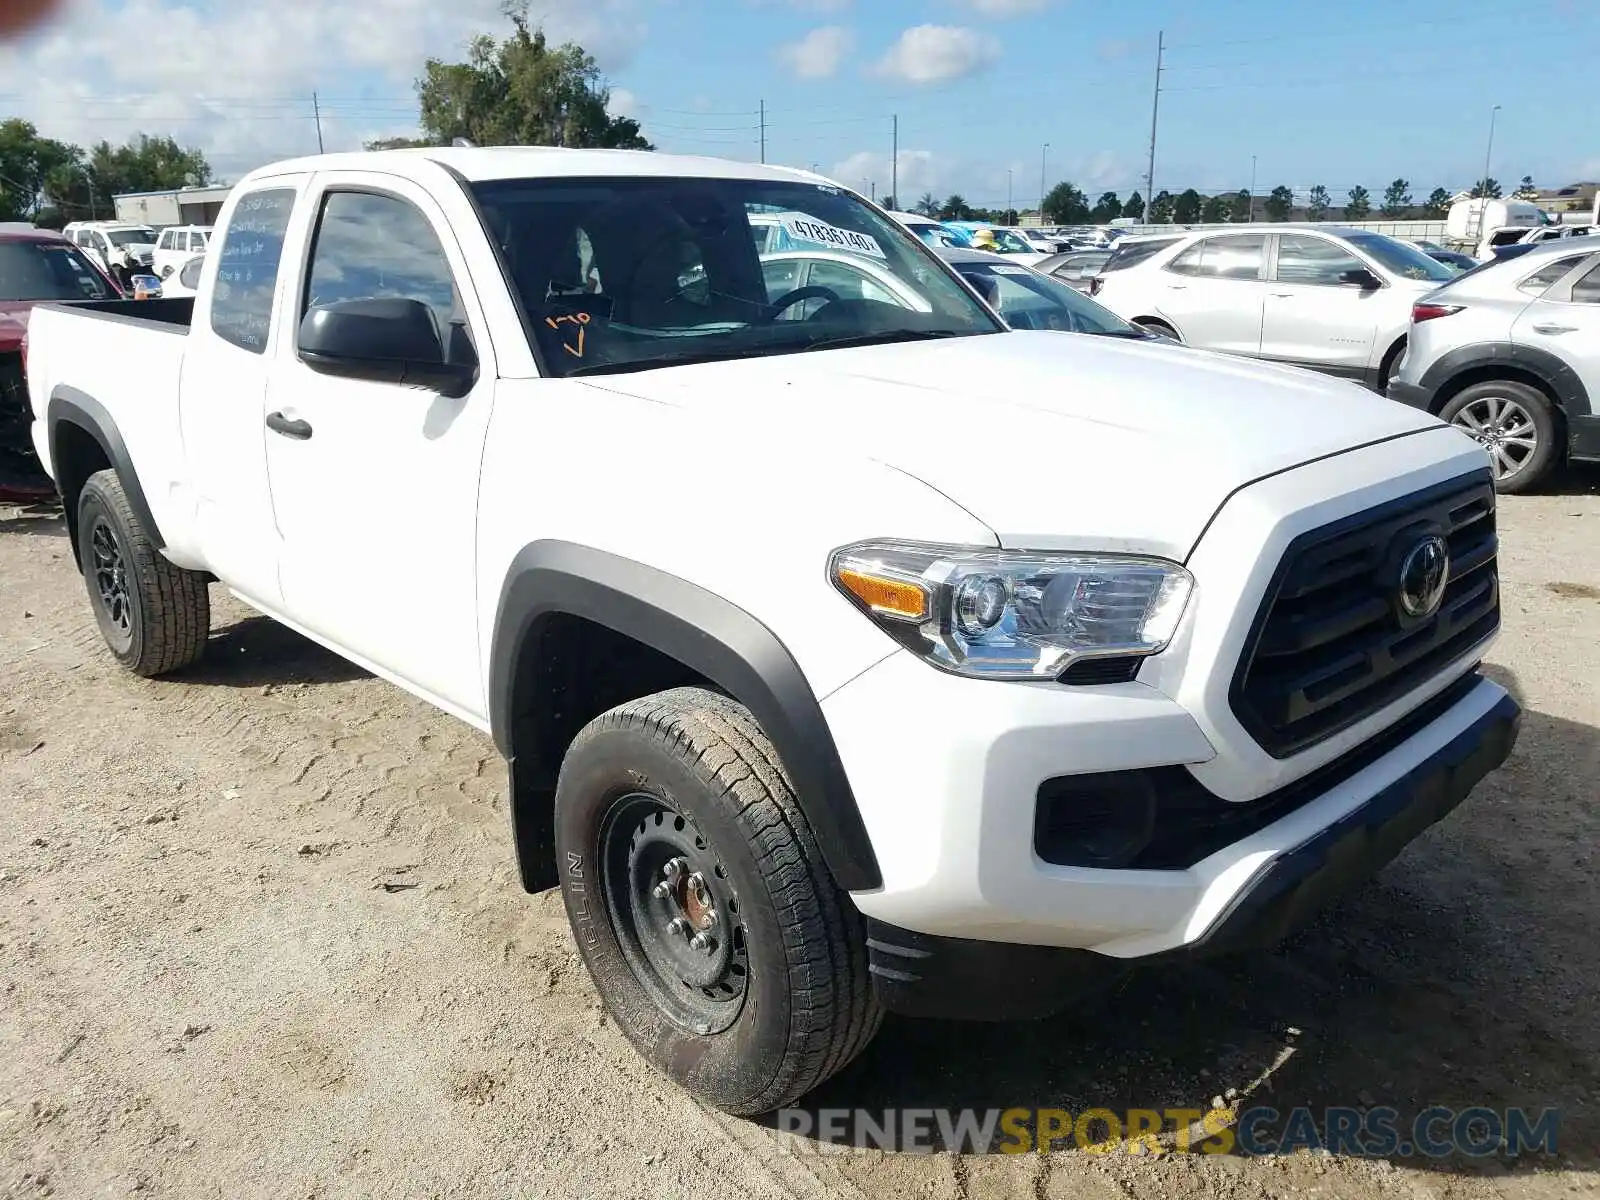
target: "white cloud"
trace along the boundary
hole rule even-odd
[[[824,26],[813,30],[798,40],[780,47],[778,57],[799,79],[823,79],[833,76],[851,47],[854,39],[849,29],[841,26]]]
[[[57,23],[25,41],[0,47],[0,79],[17,97],[7,113],[33,121],[44,134],[77,143],[120,142],[136,133],[167,134],[204,150],[219,174],[235,176],[268,160],[317,150],[310,93],[322,92],[324,140],[329,150],[357,148],[363,139],[415,128],[414,81],[428,56],[459,57],[474,33],[507,31],[498,0],[461,0],[449,5],[423,5],[410,0],[280,0],[271,7],[214,0],[78,0]],[[551,10],[543,20],[552,42],[578,41],[608,72],[624,66],[644,40],[643,0],[595,0],[581,8]],[[371,83],[366,96],[352,76]]]
[[[910,207],[924,192],[932,192],[942,200],[949,190],[958,190],[962,173],[959,163],[924,149],[901,149],[898,154],[898,204],[903,208]],[[861,150],[835,163],[823,173],[841,184],[868,195],[875,183],[878,198],[889,196],[894,180],[889,154]]]
[[[608,109],[609,114],[614,117],[635,117],[639,115],[640,107],[636,94],[631,90],[624,88],[611,88]]]
[[[944,83],[966,77],[990,67],[1000,58],[1001,44],[992,36],[969,28],[929,24],[907,29],[876,65],[876,73],[905,82],[920,85]]]
[[[1053,0],[960,0],[965,6],[982,15],[993,17],[1007,17],[1034,13],[1042,11],[1050,5]]]
[[[745,0],[750,7],[767,8],[782,5],[800,12],[816,14],[828,14],[846,11],[852,6],[853,0]]]

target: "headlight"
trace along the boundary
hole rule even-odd
[[[859,543],[835,551],[829,563],[830,578],[846,597],[901,644],[941,669],[975,678],[1054,679],[1080,658],[1141,657],[1162,651],[1175,632],[1193,586],[1192,576],[1180,565],[1157,558],[946,547],[884,541]]]

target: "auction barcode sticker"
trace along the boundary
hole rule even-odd
[[[887,256],[875,239],[869,235],[833,226],[798,213],[781,216],[782,226],[790,238],[859,253],[886,260]]]

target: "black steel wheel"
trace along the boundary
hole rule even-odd
[[[736,1019],[744,1000],[749,964],[745,933],[727,871],[695,825],[660,798],[643,792],[624,795],[614,805],[602,833],[602,889],[624,958],[664,1013],[684,1030],[704,1035],[723,1031]]]
[[[612,1019],[641,1055],[699,1099],[731,1113],[755,1116],[789,1104],[847,1065],[870,1042],[882,1019],[867,963],[865,921],[830,874],[774,748],[746,707],[705,688],[683,687],[632,700],[595,718],[579,732],[563,757],[555,799],[555,847],[565,905],[580,953]]]
[[[202,653],[209,635],[209,596],[206,575],[178,567],[162,554],[131,504],[116,472],[107,468],[90,476],[77,497],[75,533],[80,567],[97,623],[112,654],[125,666],[143,676],[160,675],[193,663]]]

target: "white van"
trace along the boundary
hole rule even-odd
[[[154,251],[153,268],[155,275],[165,280],[196,255],[203,255],[208,248],[212,226],[170,226],[161,231]]]

